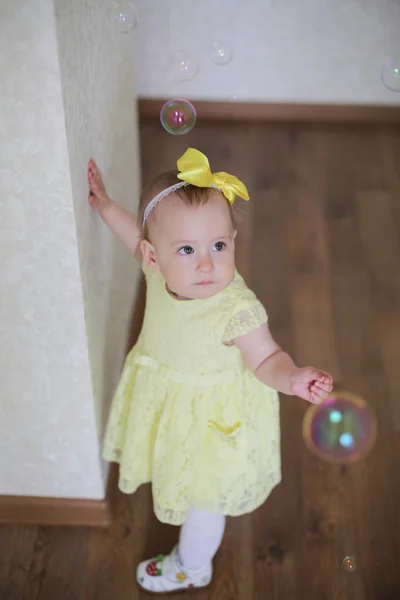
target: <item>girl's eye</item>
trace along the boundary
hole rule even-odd
[[[192,247],[187,245],[187,246],[182,247],[178,252],[183,255],[185,254],[186,255],[192,254],[194,251]]]
[[[221,242],[217,242],[214,246],[217,251],[220,252],[226,247],[226,245],[225,243],[220,241]]]

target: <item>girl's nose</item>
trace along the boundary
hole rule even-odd
[[[198,268],[197,266],[198,271],[204,273],[208,273],[212,271],[213,269],[213,265],[212,260],[208,257],[206,257],[199,261],[198,266]]]

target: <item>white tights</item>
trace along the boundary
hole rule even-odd
[[[191,508],[188,513],[187,518],[180,530],[179,549],[179,555],[182,565],[188,569],[192,570],[196,570],[206,565],[211,562],[219,547],[223,537],[225,526],[225,516],[220,514],[216,514]]]

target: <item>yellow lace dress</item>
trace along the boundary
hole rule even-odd
[[[281,479],[279,401],[277,392],[261,383],[245,365],[240,350],[234,345],[224,345],[235,337],[260,326],[267,318],[264,308],[237,271],[231,285],[208,299],[178,300],[169,294],[161,274],[148,268],[142,263],[147,285],[146,309],[143,326],[137,342],[128,355],[112,405],[104,442],[103,458],[120,464],[119,487],[123,493],[133,493],[142,483],[151,482],[155,513],[160,521],[176,525],[182,524],[190,507],[233,516],[249,513],[261,505]]]

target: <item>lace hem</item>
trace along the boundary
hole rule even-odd
[[[224,332],[222,340],[224,343],[232,341],[236,337],[244,335],[252,330],[257,328],[268,320],[267,314],[264,307],[260,304],[259,304],[238,313],[229,321]]]
[[[156,502],[154,502],[154,511],[157,518],[160,522],[176,526],[180,526],[186,521],[188,509],[192,506],[197,509],[232,517],[242,516],[253,512],[263,504],[276,486],[280,484],[282,479],[280,468],[269,474],[263,486],[259,486],[256,492],[248,490],[250,489],[245,490],[241,498],[241,502],[232,503],[228,502],[222,497],[217,504],[195,499],[186,511],[181,511],[165,508]]]

